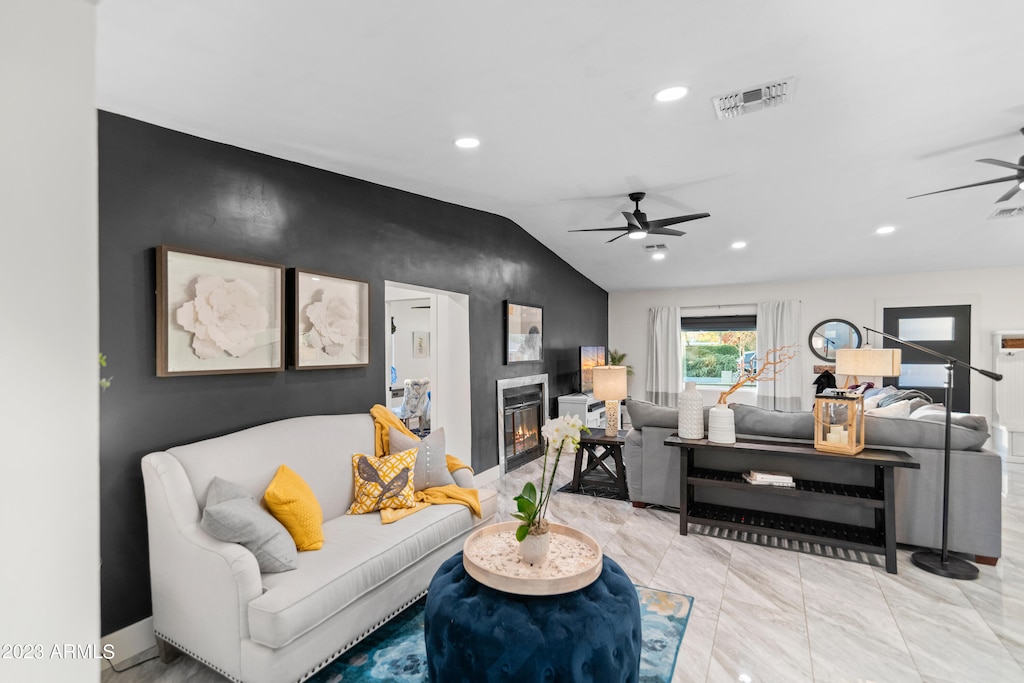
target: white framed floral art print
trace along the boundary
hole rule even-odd
[[[284,369],[284,267],[276,264],[222,256],[162,245],[157,248],[157,376],[196,375],[261,372],[276,372]]]
[[[294,269],[294,320],[292,366],[296,369],[311,369],[367,366],[369,362],[369,283],[312,271]]]

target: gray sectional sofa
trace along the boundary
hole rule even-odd
[[[944,449],[944,423],[933,417],[922,419],[866,416],[865,439],[868,448],[904,450],[922,466],[919,470],[896,468],[895,473],[896,497],[896,534],[898,543],[929,548],[941,547]],[[973,555],[980,561],[993,563],[1001,554],[1001,498],[1002,462],[997,453],[982,449],[989,436],[986,420],[974,416],[959,416],[952,426],[949,529],[948,538],[950,550]],[[677,431],[678,414],[676,409],[630,399],[627,404],[633,428],[627,435],[623,454],[630,500],[638,504],[651,504],[679,508],[680,449],[664,445],[664,439]],[[734,403],[737,438],[791,439],[813,443],[814,419],[812,412],[784,413]],[[800,477],[800,465],[794,462],[793,475]]]
[[[462,549],[463,541],[475,527],[492,522],[496,511],[496,491],[479,490],[482,519],[462,505],[434,505],[391,524],[382,525],[380,514],[345,515],[354,497],[353,453],[374,454],[374,423],[369,414],[300,416],[265,424],[223,436],[148,454],[142,460],[148,523],[154,630],[163,654],[168,644],[190,654],[232,680],[248,683],[277,683],[303,680],[425,593],[432,577],[443,562]],[[257,556],[243,545],[216,539],[205,531],[201,521],[215,477],[230,480],[259,500],[280,464],[285,464],[306,481],[323,510],[323,548],[298,554],[295,569],[278,573],[262,572]],[[452,473],[458,486],[472,487],[472,472],[467,468]]]

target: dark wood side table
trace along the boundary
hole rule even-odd
[[[588,434],[582,434],[579,447],[576,454],[571,491],[579,493],[581,486],[596,486],[613,487],[616,493],[616,497],[622,500],[628,500],[625,468],[623,462],[622,451],[628,430],[621,430],[614,436],[607,436],[603,428],[595,428]],[[610,456],[613,462],[614,472],[608,465],[607,460]],[[585,454],[587,459],[586,468],[583,463]]]
[[[866,449],[855,455],[833,454],[815,450],[811,444],[797,442],[743,440],[730,445],[712,443],[705,439],[691,440],[672,435],[663,443],[679,448],[683,461],[680,468],[680,535],[686,535],[691,522],[815,543],[823,542],[841,548],[885,555],[887,572],[896,573],[896,551],[894,467],[919,469],[920,465],[903,451]],[[755,486],[746,482],[741,475],[753,466],[759,469],[795,472],[802,468],[815,473],[816,479],[805,479],[794,473],[795,488]],[[808,507],[834,509],[836,505],[862,507],[874,510],[874,524],[870,526],[832,521],[807,514]],[[743,507],[696,501],[694,492],[697,487],[732,492],[729,497],[743,497]],[[852,473],[873,481],[873,485],[837,483],[833,475],[848,476]],[[695,466],[696,453],[708,451],[704,467]],[[800,514],[787,514],[786,507],[798,507]]]

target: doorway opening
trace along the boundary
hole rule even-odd
[[[404,399],[405,380],[429,380],[429,400],[424,413],[410,422],[410,428],[435,430],[444,427],[447,451],[471,465],[472,441],[470,369],[469,295],[404,283],[385,281],[385,405],[400,410]]]

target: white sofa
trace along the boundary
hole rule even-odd
[[[492,522],[496,509],[496,492],[480,489],[481,519],[463,505],[434,505],[389,525],[381,525],[380,514],[346,515],[354,494],[352,453],[374,454],[374,423],[368,413],[291,418],[147,455],[142,459],[148,523],[154,629],[162,654],[182,650],[231,679],[247,683],[279,683],[304,680],[425,593],[432,576],[442,562],[460,550],[466,536],[477,526]],[[254,555],[242,545],[218,541],[199,526],[209,485],[216,476],[239,484],[259,500],[280,464],[286,464],[309,484],[323,510],[324,546],[319,550],[298,553],[296,570],[261,574]],[[467,468],[455,478],[460,485],[472,484]]]

